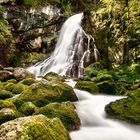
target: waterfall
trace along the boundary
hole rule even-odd
[[[54,72],[59,74],[62,75],[70,77],[82,77],[83,75],[84,69],[87,64],[90,63],[91,54],[90,49],[90,44],[91,36],[85,33],[81,26],[81,22],[83,18],[83,13],[81,13],[72,16],[66,20],[61,29],[59,37],[54,51],[50,57],[42,62],[40,62],[35,65],[28,68],[28,72],[29,71],[37,76],[43,76],[50,72]],[[96,59],[97,59],[97,53],[96,55],[97,49],[94,50]]]

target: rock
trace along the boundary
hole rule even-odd
[[[19,111],[25,115],[28,116],[33,114],[37,108],[32,102],[27,102],[23,103],[19,108],[18,111]]]
[[[17,80],[15,79],[11,79],[6,81],[8,83],[10,83],[17,84]]]
[[[4,100],[13,96],[12,92],[4,90],[1,90],[0,93],[0,99]]]
[[[26,88],[26,90],[25,90],[20,94],[18,98],[24,101],[29,101],[33,102],[36,106],[41,107],[49,103],[54,102],[72,101],[74,101],[78,100],[72,88],[68,85],[64,83],[59,81],[58,83],[58,81],[54,82],[55,81],[51,82],[46,82],[41,81],[36,83],[35,83]]]
[[[0,81],[5,81],[12,78],[13,77],[13,73],[12,73],[8,71],[3,70],[1,71],[0,72]]]
[[[75,86],[75,88],[83,90],[96,94],[99,90],[96,84],[96,83],[89,81],[78,81]]]
[[[51,73],[46,74],[43,78],[49,81],[60,81],[64,82],[64,77],[61,76],[53,72],[49,72]]]
[[[6,100],[0,100],[0,110],[3,108],[10,108],[16,110],[16,106],[10,101]]]
[[[7,83],[4,88],[4,89],[13,93],[14,94],[19,94],[25,90],[27,90],[25,89],[29,87],[25,85],[20,83],[16,84],[12,83]]]
[[[15,72],[14,70],[13,74],[15,78],[15,79],[19,81],[24,79],[27,78],[35,78],[35,76],[25,69],[23,68],[15,68]]]
[[[12,120],[16,118],[18,116],[16,111],[12,109],[8,108],[4,108],[0,110],[0,124],[1,124],[10,120]]]
[[[25,79],[24,79],[21,81],[19,83],[29,86],[37,81],[34,80],[36,79],[31,78],[27,78]]]
[[[35,114],[41,114],[45,115],[50,118],[58,117],[62,122],[66,129],[70,130],[68,131],[79,129],[80,125],[80,120],[76,112],[75,113],[75,108],[73,104],[74,103],[68,102],[65,102],[61,103],[51,103],[45,106],[40,108]]]
[[[50,119],[46,117],[43,115],[38,115],[34,116],[31,116],[19,118],[2,124],[0,127],[0,138],[4,140],[4,139],[11,140],[48,140],[70,140],[69,134],[68,133],[59,119],[57,118]]]
[[[109,94],[115,95],[113,94],[118,95],[123,95],[124,94],[126,89],[125,88],[125,84],[123,82],[115,81],[116,82],[110,80],[104,81],[97,83],[98,89],[99,87],[99,92]]]
[[[132,91],[132,94],[129,94],[129,97],[122,99],[112,102],[107,105],[106,104],[105,110],[109,116],[122,120],[124,120],[132,123],[136,123],[140,124],[140,89],[134,94],[133,95],[134,91]]]

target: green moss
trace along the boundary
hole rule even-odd
[[[97,85],[99,89],[99,92],[103,93],[112,94],[117,94],[117,91],[115,83],[112,81],[104,81],[97,84]]]
[[[35,114],[41,114],[45,115],[50,118],[58,117],[62,122],[64,125],[66,129],[71,130],[78,129],[80,126],[80,120],[77,114],[74,109],[75,109],[73,104],[70,102],[64,102],[62,103],[52,103],[45,106],[39,109]]]
[[[25,103],[21,105],[18,109],[18,111],[19,111],[25,115],[28,116],[28,115],[32,115],[35,111],[37,108],[32,102],[25,102]]]
[[[61,76],[53,72],[49,72],[51,73],[46,74],[43,78],[49,81],[60,81],[64,82],[64,78]]]
[[[15,79],[11,79],[6,81],[8,83],[10,83],[17,84],[17,80]]]
[[[0,135],[1,139],[3,139],[6,137],[7,139],[11,139],[11,133],[13,139],[21,140],[70,140],[70,139],[69,135],[67,131],[64,127],[61,121],[57,118],[50,119],[46,117],[43,115],[37,115],[35,116],[31,116],[19,118],[3,124],[0,127],[1,132]]]
[[[25,78],[27,79],[23,79],[22,81],[18,82],[25,85],[29,85],[28,86],[34,83],[35,83],[35,79],[31,78]]]
[[[7,83],[4,88],[4,89],[13,93],[14,94],[19,94],[25,90],[27,90],[25,89],[29,87],[25,85],[20,83],[16,84],[12,83]]]
[[[45,105],[51,102],[56,102],[69,101],[67,100],[72,101],[76,101],[77,99],[77,98],[72,88],[66,84],[61,82],[57,82],[59,81],[55,82],[41,82],[35,83],[30,86],[24,90],[20,96],[19,95],[19,99],[26,101],[30,101],[34,103],[36,106],[40,107]]]
[[[5,99],[9,98],[13,96],[12,92],[4,90],[1,90],[0,93],[0,99],[4,100]]]
[[[15,110],[16,108],[16,107],[11,101],[5,100],[0,100],[0,109],[5,108],[10,108]]]
[[[1,124],[10,120],[12,120],[18,117],[19,116],[17,112],[17,111],[14,110],[9,108],[4,108],[0,110],[0,124]]]
[[[75,88],[76,88],[87,91],[93,93],[97,93],[99,90],[96,84],[96,83],[89,81],[80,81],[76,83]]]

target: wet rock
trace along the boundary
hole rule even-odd
[[[80,125],[80,120],[75,110],[74,104],[70,102],[64,102],[62,103],[51,103],[43,107],[41,107],[38,111],[37,110],[35,114],[42,114],[50,118],[58,117],[61,120],[67,130],[68,128],[69,132],[71,130],[79,129]]]
[[[32,139],[37,140],[41,139],[48,140],[70,140],[69,134],[68,133],[61,122],[58,118],[49,119],[43,115],[38,115],[34,116],[31,116],[19,118],[2,124],[0,127],[0,137],[1,139],[20,140],[18,139],[26,140],[30,140]]]

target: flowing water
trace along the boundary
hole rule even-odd
[[[79,101],[75,103],[76,109],[79,116],[81,120],[81,126],[80,130],[71,132],[70,135],[72,139],[73,140],[139,140],[140,138],[140,127],[135,125],[124,123],[116,120],[110,119],[107,118],[104,109],[105,105],[112,101],[122,98],[122,97],[117,96],[97,95],[91,95],[90,93],[83,91],[75,89],[75,92],[78,97]]]
[[[87,92],[74,89],[75,92],[79,100],[78,102],[75,102],[76,110],[81,120],[81,127],[79,130],[71,132],[70,135],[72,140],[140,140],[140,127],[130,124],[119,122],[115,120],[107,119],[104,110],[105,105],[112,101],[122,98],[122,97],[113,96],[97,95],[92,95]],[[86,63],[88,63],[91,54],[90,49],[90,42],[92,38],[84,32],[81,26],[80,26],[83,15],[82,13],[73,16],[68,19],[64,24],[62,28],[56,45],[55,50],[51,57],[39,63],[34,66],[28,68],[29,71],[33,73],[37,76],[43,76],[49,72],[55,72],[62,75],[66,75],[72,77],[80,77],[83,75],[83,71]],[[95,60],[97,56],[98,51],[94,45]],[[74,88],[74,83],[72,80],[71,83]]]
[[[62,27],[55,49],[51,56],[47,59],[42,62],[38,63],[34,66],[28,68],[28,70],[38,76],[43,76],[48,73],[50,72],[54,72],[59,74],[61,75],[65,75],[71,77],[81,77],[83,76],[84,68],[90,61],[91,54],[90,49],[90,42],[92,39],[90,36],[85,33],[80,24],[83,17],[83,13],[81,13],[72,16],[66,20],[66,21]],[[94,45],[95,55],[97,51],[97,50]],[[97,59],[97,55],[95,56],[96,58],[94,59]]]

